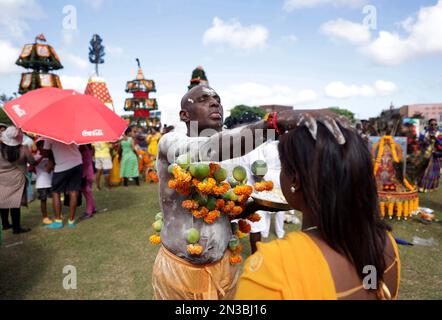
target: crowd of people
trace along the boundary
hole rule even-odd
[[[122,184],[127,187],[130,179],[140,186],[140,178],[144,178],[146,182],[158,182],[154,166],[157,153],[158,142],[161,136],[160,128],[152,128],[148,133],[146,128],[134,125],[128,127],[119,141],[114,143],[102,142],[78,146],[74,144],[67,145],[52,139],[27,135],[16,127],[0,124],[0,195],[0,206],[2,225],[3,230],[12,229],[14,234],[24,233],[31,230],[21,226],[21,206],[27,206],[35,195],[40,202],[42,222],[48,229],[58,229],[64,227],[62,205],[68,207],[67,226],[71,228],[76,227],[76,212],[85,197],[85,211],[80,219],[91,218],[97,211],[93,195],[93,189],[94,181],[98,191],[105,189],[111,191],[113,187]],[[53,217],[49,213],[48,199],[52,199]],[[174,128],[164,126],[163,133]],[[32,181],[35,176],[35,193]],[[103,177],[105,188],[102,183]]]

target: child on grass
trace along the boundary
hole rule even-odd
[[[48,225],[54,222],[48,217],[47,206],[47,198],[51,197],[52,191],[51,189],[52,185],[52,174],[53,166],[48,158],[42,156],[42,152],[44,144],[44,140],[37,140],[36,144],[37,148],[37,152],[34,157],[38,164],[35,166],[36,176],[36,186],[38,198],[41,203],[41,210],[43,221],[42,219],[43,224]]]

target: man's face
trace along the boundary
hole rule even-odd
[[[190,107],[188,108],[189,116],[189,121],[198,121],[199,130],[209,129],[213,129],[219,131],[222,129],[223,123],[223,109],[219,95],[212,89],[204,86],[200,86],[192,93],[188,100]]]
[[[435,121],[431,121],[430,124],[430,130],[436,130],[438,126],[437,122]]]

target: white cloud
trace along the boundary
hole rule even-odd
[[[14,47],[11,43],[6,41],[0,40],[0,74],[4,74],[19,73],[19,67],[15,65],[15,63],[18,58],[20,53],[19,49]]]
[[[270,104],[290,105],[290,106],[314,102],[317,98],[317,94],[312,90],[303,90],[297,91],[287,86],[279,85],[272,85],[272,86],[251,82],[247,82],[241,84],[232,86],[224,89],[218,90],[222,99],[222,103],[225,109],[229,110],[236,105],[241,104],[256,106]]]
[[[78,38],[79,34],[77,30],[66,29],[62,29],[62,39],[64,44],[68,46],[69,46]]]
[[[81,93],[83,93],[86,88],[87,82],[88,82],[87,78],[82,77],[78,76],[74,76],[62,75],[60,79],[63,89],[72,89],[77,91]]]
[[[157,100],[159,109],[162,113],[162,119],[161,120],[164,124],[177,126],[180,122],[179,115],[181,100],[183,94],[171,93],[162,94],[157,96]]]
[[[339,18],[339,19],[326,22],[321,26],[320,31],[334,39],[342,39],[351,43],[354,44],[360,45],[369,43],[371,39],[371,34],[368,27],[361,24],[356,23]]]
[[[404,20],[403,25],[405,29],[409,32],[405,37],[401,37],[398,33],[394,33],[386,31],[381,31],[376,39],[361,50],[376,62],[383,65],[397,65],[416,57],[434,54],[442,54],[442,0],[440,0],[433,6],[421,8],[415,21],[410,18]]]
[[[416,18],[409,17],[395,24],[399,26],[405,31],[405,35],[402,35],[397,32],[391,32],[383,30],[373,39],[370,40],[370,33],[363,25],[340,19],[328,22],[321,27],[322,32],[335,38],[340,38],[348,41],[358,46],[358,51],[372,59],[376,64],[392,66],[399,65],[411,59],[431,55],[442,55],[442,13],[442,0],[439,0],[436,5],[421,8],[418,13]]]
[[[11,36],[15,38],[22,38],[27,30],[31,30],[26,20],[33,19],[40,19],[44,17],[44,12],[39,4],[36,0],[0,0],[0,27],[6,29],[8,36]]]
[[[365,0],[286,0],[283,5],[283,11],[290,12],[296,10],[307,8],[312,8],[320,6],[327,6],[342,7],[357,8],[361,7],[368,2]]]
[[[60,58],[62,62],[62,63],[66,62],[73,65],[75,68],[86,69],[88,68],[89,64],[88,60],[82,58],[78,56],[64,51],[60,51]]]
[[[387,96],[393,93],[398,89],[395,83],[381,80],[377,80],[373,85],[348,85],[342,82],[338,81],[332,82],[327,85],[324,90],[326,95],[331,98],[342,99],[350,98],[355,97],[368,97]]]
[[[258,25],[242,26],[239,21],[233,20],[229,22],[225,22],[216,16],[213,20],[213,26],[206,30],[203,36],[203,41],[204,45],[215,44],[225,44],[237,49],[245,49],[245,50],[257,48],[265,48],[269,33],[265,26]]]

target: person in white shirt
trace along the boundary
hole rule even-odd
[[[34,158],[38,164],[35,166],[36,178],[37,199],[41,201],[41,207],[42,219],[43,224],[48,225],[52,224],[52,220],[48,218],[47,203],[47,198],[51,197],[52,191],[51,189],[52,185],[52,174],[53,166],[47,157],[43,157],[42,152],[43,154],[44,140],[39,138],[36,142],[37,152]]]
[[[281,167],[278,150],[279,141],[268,141],[246,155],[240,158],[241,165],[246,169],[250,185],[257,181],[251,170],[252,163],[258,160],[262,160],[266,162],[268,170],[263,179],[274,183],[275,188],[280,188],[279,179]],[[266,211],[257,211],[256,213],[261,216],[261,221],[251,223],[251,229],[250,236],[251,250],[252,254],[257,250],[256,243],[261,240],[261,237],[268,238],[271,224],[271,217],[273,213],[275,216],[275,229],[277,237],[280,239],[284,238],[285,233],[284,228],[284,223],[285,211],[274,212]]]
[[[44,145],[45,154],[43,156],[49,155],[49,150],[52,151],[53,157],[55,163],[54,172],[52,178],[53,205],[55,216],[55,221],[46,227],[53,229],[58,229],[63,227],[63,222],[61,219],[61,204],[60,197],[62,193],[67,193],[69,196],[69,207],[70,211],[68,223],[68,227],[72,228],[75,227],[75,214],[77,206],[77,201],[81,188],[83,171],[82,164],[82,157],[77,145],[73,144],[68,145],[51,139],[46,138]]]

